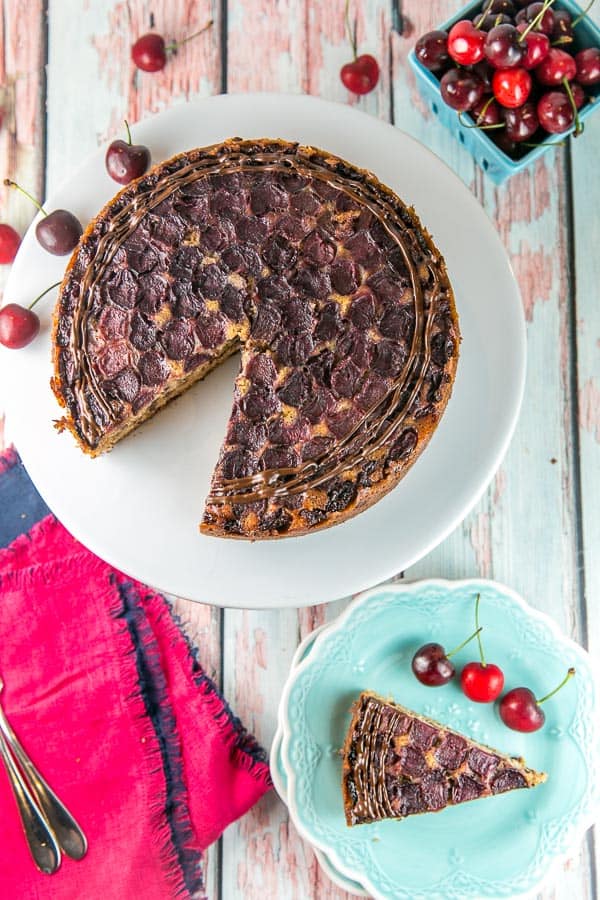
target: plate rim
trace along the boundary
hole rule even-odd
[[[368,893],[358,882],[352,881],[336,870],[333,864],[325,852],[311,843],[308,844],[315,855],[320,866],[328,877],[333,883],[353,896],[364,897],[369,897]],[[274,788],[280,799],[289,811],[287,796],[287,791],[284,787],[277,763],[281,760],[280,748],[281,750],[282,733],[278,725],[271,744],[270,753],[270,771]],[[356,888],[361,892],[357,894]]]
[[[287,101],[318,111],[329,109],[345,116],[359,117],[376,132],[381,127],[390,134],[395,133],[427,156],[444,171],[446,179],[460,190],[461,198],[466,205],[477,212],[481,224],[485,226],[514,288],[511,293],[512,325],[516,335],[514,371],[517,375],[506,419],[504,433],[471,489],[467,500],[459,505],[454,514],[446,519],[446,526],[429,534],[429,540],[423,541],[403,560],[391,553],[376,573],[370,572],[368,579],[356,577],[355,585],[328,586],[322,595],[313,589],[312,597],[304,587],[300,594],[281,589],[277,597],[265,603],[257,587],[250,596],[242,596],[240,591],[232,598],[233,590],[227,589],[229,596],[223,601],[217,588],[207,596],[179,590],[177,585],[169,584],[168,572],[164,572],[164,578],[149,578],[137,561],[121,557],[115,545],[107,546],[106,537],[95,532],[91,520],[76,514],[74,507],[59,507],[59,516],[66,528],[83,544],[111,565],[163,593],[174,593],[195,602],[202,602],[221,607],[252,609],[298,608],[317,602],[329,602],[369,588],[376,577],[378,584],[396,575],[400,569],[407,569],[426,556],[452,533],[480,500],[506,455],[520,416],[526,383],[527,359],[526,326],[522,306],[519,302],[520,290],[506,250],[492,221],[477,199],[454,171],[438,156],[414,137],[391,124],[345,104],[304,94],[272,92],[254,92],[214,95],[178,104],[140,120],[133,127],[155,127],[155,123],[183,108],[190,110],[201,109],[210,104],[224,105],[255,100],[275,104]],[[58,184],[49,197],[58,195],[80,176],[92,159],[101,159],[108,141],[86,155],[72,173]],[[28,445],[22,444],[24,466],[37,472],[38,467]],[[19,437],[19,418],[10,402],[7,410],[12,416],[15,438]],[[22,244],[30,237],[40,216],[36,216],[27,230]],[[49,484],[47,479],[38,490],[44,498]],[[291,541],[319,537],[315,534],[285,539]],[[15,279],[13,267],[7,283],[7,292]]]
[[[472,588],[484,585],[504,593],[512,599],[523,612],[547,626],[558,643],[585,657],[589,667],[594,685],[596,699],[600,698],[600,664],[585,648],[563,632],[556,621],[546,613],[532,606],[514,589],[494,579],[473,577],[460,579],[430,578],[378,586],[360,593],[349,604],[334,620],[321,628],[308,654],[290,671],[283,687],[278,710],[278,721],[282,728],[281,759],[288,781],[287,805],[292,821],[302,838],[318,848],[330,858],[334,866],[346,877],[361,884],[377,898],[386,899],[368,878],[363,878],[340,858],[336,848],[326,846],[324,842],[311,835],[303,823],[296,805],[294,788],[297,782],[296,774],[289,761],[289,749],[291,733],[288,711],[290,694],[296,680],[313,662],[327,637],[333,633],[342,631],[348,619],[356,609],[380,594],[393,592],[402,595],[426,586],[448,589]],[[512,895],[515,899],[526,900],[535,896],[543,886],[550,882],[559,866],[567,860],[580,846],[588,830],[600,820],[600,803],[596,810],[583,814],[571,837],[568,847],[550,858],[546,870],[530,888]],[[593,752],[600,766],[600,740]],[[596,733],[600,737],[600,724],[596,723]],[[592,781],[588,773],[588,785]],[[488,900],[492,900],[493,895],[489,895]]]

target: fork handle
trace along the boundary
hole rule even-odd
[[[17,759],[32,788],[39,805],[45,814],[60,846],[67,856],[75,860],[79,860],[87,853],[87,841],[83,832],[71,814],[52,790],[23,748],[0,706],[0,731]]]
[[[0,750],[11,784],[31,854],[39,870],[46,874],[53,874],[60,866],[60,851],[44,817],[31,794],[11,754],[3,732],[0,732]]]

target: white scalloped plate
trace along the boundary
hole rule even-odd
[[[155,162],[191,147],[209,144],[234,135],[279,137],[323,147],[371,170],[415,208],[445,256],[457,298],[463,340],[457,378],[449,407],[425,452],[398,487],[369,510],[335,528],[303,537],[252,544],[200,536],[197,528],[230,409],[237,359],[232,359],[134,432],[105,457],[90,460],[79,451],[69,434],[57,435],[52,422],[61,414],[49,387],[51,296],[40,302],[41,336],[22,352],[0,349],[0,382],[11,385],[4,398],[10,431],[33,481],[52,510],[78,539],[110,564],[161,590],[200,601],[235,607],[297,606],[330,601],[381,582],[416,562],[454,529],[481,495],[504,455],[518,417],[525,375],[525,329],[520,297],[503,246],[489,219],[465,185],[432,153],[396,128],[349,107],[310,97],[267,95],[223,95],[172,108],[133,127],[134,140],[149,145]],[[100,147],[47,202],[48,208],[66,207],[86,224],[115,192],[116,185],[107,176]],[[37,244],[30,227],[12,269],[4,296],[24,303],[63,275],[67,260],[49,256]]]
[[[281,700],[279,720],[283,735],[281,757],[291,818],[302,836],[327,856],[331,869],[364,887],[372,897],[411,900],[459,900],[531,896],[551,874],[553,865],[576,849],[586,829],[598,818],[600,809],[600,736],[598,675],[587,652],[564,636],[549,618],[535,610],[510,589],[489,581],[473,580],[450,582],[434,580],[377,589],[358,597],[338,619],[320,632],[306,655],[292,669]],[[398,822],[388,821],[350,829],[345,824],[341,794],[341,764],[338,752],[348,727],[350,705],[363,689],[374,690],[512,755],[523,755],[531,766],[549,773],[547,782],[531,791],[518,791]],[[471,626],[476,592],[481,592],[481,619],[484,626],[487,658],[504,667],[508,689],[522,683],[539,695],[559,681],[568,666],[574,665],[578,675],[547,706],[545,728],[529,736],[511,731],[502,724],[493,706],[474,704],[465,698],[456,682],[439,689],[427,689],[412,676],[409,662],[417,646],[432,639],[449,646],[457,645]],[[467,647],[456,657],[457,668],[475,656]]]

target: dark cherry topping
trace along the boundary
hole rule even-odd
[[[411,463],[419,442],[418,417],[428,405],[447,402],[440,370],[454,366],[459,336],[453,315],[436,316],[438,304],[449,304],[449,289],[437,255],[406,208],[374,180],[324,154],[289,145],[232,141],[228,146],[192,152],[147,173],[108,207],[84,240],[60,300],[60,372],[68,373],[70,413],[77,433],[93,450],[134,411],[142,411],[172,383],[190,377],[243,344],[243,364],[236,386],[234,406],[207,509],[206,523],[217,523],[220,533],[281,535],[300,527],[317,527],[357,504],[360,492],[391,472],[396,479]],[[310,510],[304,506],[304,489],[314,492]],[[73,379],[78,366],[83,378]]]

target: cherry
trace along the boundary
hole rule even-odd
[[[461,687],[465,695],[474,702],[485,703],[494,702],[502,692],[504,685],[504,675],[502,671],[497,665],[489,663],[484,664],[472,661],[463,668],[461,675]]]
[[[551,692],[538,700],[529,688],[517,687],[506,693],[499,703],[499,713],[502,720],[507,727],[520,732],[533,732],[539,730],[545,723],[545,714],[540,706],[558,692],[575,673],[575,668],[570,668],[562,682]]]
[[[517,149],[517,144],[507,136],[505,129],[491,135],[494,141],[503,152],[509,156],[514,156],[515,152]]]
[[[69,254],[76,247],[83,232],[81,224],[77,218],[69,211],[60,208],[48,214],[39,202],[28,192],[19,185],[9,179],[4,179],[4,185],[15,188],[25,195],[38,209],[45,216],[37,223],[35,231],[37,240],[44,249],[51,254],[61,256]]]
[[[538,130],[539,122],[535,105],[532,101],[528,101],[520,107],[515,109],[506,109],[504,117],[507,137],[514,142],[520,142],[529,140],[535,133]]]
[[[442,645],[433,642],[425,644],[418,649],[412,659],[412,670],[417,679],[424,685],[432,687],[441,686],[448,683],[455,676],[455,668],[450,658],[474,638],[480,632],[475,632],[448,654]]]
[[[480,78],[483,84],[485,93],[492,93],[492,78],[494,70],[486,60],[484,60],[472,67],[472,71]]]
[[[76,247],[83,232],[81,224],[77,218],[70,212],[61,208],[50,213],[36,225],[36,236],[38,241],[43,248],[53,255],[62,256],[70,254]]]
[[[502,115],[500,107],[492,97],[486,97],[479,101],[471,110],[471,114],[475,121],[478,127],[483,128],[500,125],[502,119]]]
[[[5,264],[12,263],[15,257],[21,242],[20,236],[13,227],[7,224],[0,224],[0,264]]]
[[[348,90],[358,95],[363,95],[373,90],[378,83],[380,72],[378,62],[371,54],[364,54],[358,57],[357,30],[357,21],[355,17],[353,28],[350,24],[349,9],[349,0],[346,0],[345,11],[345,23],[346,31],[353,55],[353,60],[343,66],[340,71],[340,77],[342,82]]]
[[[596,47],[592,47],[580,51],[575,55],[576,71],[576,76],[581,85],[588,86],[594,85],[600,82],[600,48]]]
[[[160,34],[148,33],[138,38],[131,48],[131,58],[138,69],[148,72],[156,72],[161,70],[166,66],[168,52],[175,51],[180,46],[204,32],[212,26],[214,20],[210,20],[203,28],[182,40],[178,42],[173,42],[167,45],[164,39]]]
[[[145,145],[133,145],[128,123],[125,119],[125,125],[127,133],[127,142],[122,140],[115,140],[108,147],[105,160],[106,167],[109,175],[117,182],[124,185],[141,176],[148,170],[151,160],[150,150]]]
[[[364,54],[357,57],[351,62],[344,65],[340,71],[340,78],[348,90],[358,95],[363,95],[373,90],[377,84],[379,79],[379,65],[373,56],[369,54]]]
[[[475,27],[472,21],[464,19],[458,22],[450,29],[448,37],[448,53],[458,63],[462,65],[473,65],[482,60],[484,56],[484,47],[486,35]]]
[[[503,68],[496,71],[493,76],[492,83],[494,95],[500,104],[507,108],[515,108],[522,105],[528,98],[532,87],[531,75],[523,68]]]
[[[442,97],[447,105],[458,111],[466,111],[472,108],[481,98],[484,92],[484,85],[480,78],[473,73],[463,69],[454,68],[444,74],[440,82],[440,89]]]
[[[501,694],[504,684],[504,676],[502,670],[494,664],[487,663],[484,656],[479,624],[479,614],[480,594],[477,593],[475,609],[476,632],[480,656],[480,662],[469,662],[463,669],[461,675],[461,687],[465,695],[473,701],[485,703],[494,701]]]
[[[539,2],[535,2],[529,4],[525,9],[521,9],[517,14],[516,19],[517,24],[524,23],[533,25],[536,30],[540,31],[549,36],[552,35],[554,28],[554,14],[552,9],[548,8],[545,3]]]
[[[526,48],[520,40],[520,34],[512,24],[503,24],[491,29],[487,36],[484,48],[485,56],[490,63],[497,68],[509,68],[519,65],[526,53]]]
[[[166,44],[164,39],[161,35],[153,33],[147,33],[138,39],[133,45],[131,49],[131,56],[134,63],[141,71],[154,72],[162,70],[165,66],[167,61]]]
[[[47,293],[61,283],[59,282],[44,290],[27,308],[15,303],[9,303],[0,309],[0,344],[10,349],[21,349],[30,343],[36,336],[40,329],[40,321],[36,313],[32,311],[32,307]]]
[[[537,113],[540,125],[545,130],[550,133],[557,134],[563,133],[571,128],[575,120],[575,113],[568,95],[562,91],[554,91],[546,93],[542,96],[537,105]]]
[[[540,32],[532,31],[526,35],[524,41],[526,48],[525,56],[522,61],[523,67],[528,70],[536,68],[547,56],[551,47],[550,40],[547,35]]]
[[[422,35],[417,41],[415,47],[415,53],[416,57],[423,66],[429,70],[435,72],[439,71],[445,68],[449,61],[449,56],[447,46],[448,35],[445,31],[437,30],[433,30]]]
[[[576,77],[577,67],[575,59],[568,53],[557,48],[551,48],[545,58],[535,70],[535,74],[539,83],[545,86],[556,86],[560,84],[564,78],[571,80]]]
[[[585,104],[586,100],[586,95],[584,90],[579,83],[572,81],[574,82],[570,82],[570,87],[574,102],[577,109],[579,109]]]
[[[570,14],[567,10],[554,10],[554,26],[552,34],[553,39],[556,44],[570,44],[573,40],[573,35],[572,18]]]
[[[508,16],[504,14],[495,14],[483,12],[473,18],[473,24],[478,30],[488,32],[493,28],[502,24],[513,24],[512,19]]]
[[[516,11],[514,4],[511,0],[485,0],[482,8],[487,13],[500,14],[504,14],[511,17],[515,15]]]

